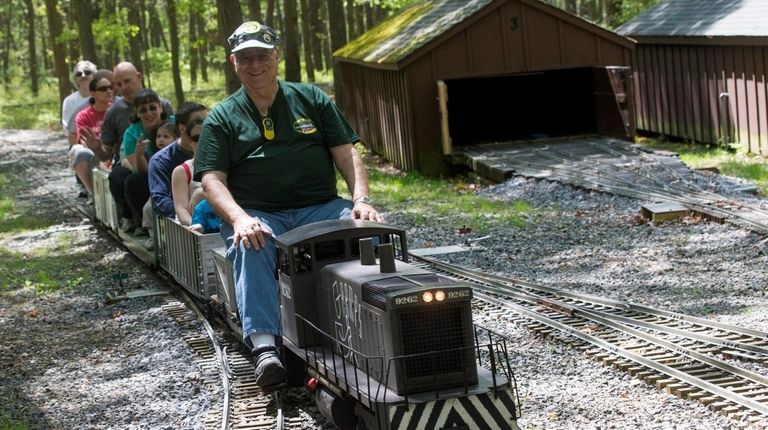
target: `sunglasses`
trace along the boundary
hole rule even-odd
[[[95,91],[100,92],[112,91],[114,89],[112,85],[105,85],[107,86],[102,86],[95,88]]]
[[[189,136],[192,141],[195,142],[199,142],[200,136],[200,134],[197,134]]]
[[[81,71],[74,72],[76,77],[89,76],[93,73],[91,70],[83,70]]]
[[[154,112],[158,110],[158,106],[154,105],[150,105],[147,107],[142,107],[137,110],[138,114],[144,114],[148,112],[149,111]]]

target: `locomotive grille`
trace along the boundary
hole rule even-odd
[[[430,354],[407,358],[403,362],[406,379],[410,381],[415,378],[429,377],[427,383],[431,383],[434,377],[446,374],[464,373],[466,368],[474,365],[471,334],[466,328],[472,326],[468,316],[466,303],[452,303],[446,305],[430,307],[421,307],[402,310],[399,315],[402,355],[407,355],[425,353],[433,351],[444,351],[437,354]],[[461,385],[465,382],[458,378],[452,378],[454,384]],[[438,385],[445,386],[445,381],[441,381]]]

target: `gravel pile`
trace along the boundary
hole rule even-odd
[[[129,272],[131,285],[152,286],[155,281],[122,251],[118,251],[76,214],[60,213],[61,224],[47,231],[12,237],[0,234],[0,248],[18,250],[55,243],[59,231],[66,231],[73,246],[89,250],[83,264],[95,270],[95,282],[48,296],[37,296],[27,287],[0,296],[0,403],[11,401],[10,411],[41,428],[148,429],[200,429],[215,396],[202,386],[200,373],[186,344],[178,341],[183,331],[160,307],[163,298],[134,299],[107,306],[103,294],[115,284],[108,275],[117,270]],[[471,252],[442,255],[445,260],[552,286],[636,303],[768,331],[768,309],[764,292],[768,273],[764,237],[738,228],[692,218],[658,225],[649,224],[638,216],[642,201],[583,190],[551,182],[515,178],[479,192],[489,198],[527,202],[532,208],[523,227],[490,230],[490,238],[474,242],[478,247]],[[515,342],[511,354],[523,405],[522,429],[708,429],[741,428],[747,426],[711,412],[698,403],[681,400],[588,359],[584,354],[558,342],[540,338],[508,322],[479,314],[476,322],[507,334]],[[66,168],[65,145],[62,136],[27,132],[0,132],[0,171],[11,169],[14,157],[36,157],[50,159],[51,181],[73,196],[71,172]],[[454,225],[416,225],[403,215],[383,210],[390,223],[408,229],[410,248],[458,244],[479,239],[478,233],[460,234]],[[766,204],[761,199],[733,192],[743,183],[716,175],[696,172],[695,177],[709,188],[754,204]],[[34,203],[50,213],[60,211],[61,204],[52,199],[38,199]],[[320,420],[306,423],[306,428],[321,428]],[[9,407],[0,405],[0,418]]]

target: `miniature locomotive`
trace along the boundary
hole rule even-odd
[[[278,267],[276,273],[280,290],[284,356],[289,372],[289,382],[304,383],[315,391],[319,409],[340,429],[517,429],[520,405],[504,338],[472,323],[472,287],[409,264],[405,232],[392,226],[357,220],[322,221],[298,228],[276,237]],[[155,252],[138,256],[143,260],[165,271],[187,291],[219,315],[237,335],[242,338],[231,268],[225,256],[224,244],[219,234],[192,233],[172,219],[155,219]],[[127,243],[132,237],[116,230],[114,203],[106,185],[106,175],[94,168],[96,217]],[[140,248],[126,243],[132,251]]]

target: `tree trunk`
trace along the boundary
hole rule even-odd
[[[176,99],[176,107],[184,103],[184,93],[181,79],[180,62],[180,56],[179,52],[180,48],[179,33],[176,8],[174,0],[166,0],[168,23],[171,48],[171,55],[172,75]]]
[[[353,10],[354,10],[355,29],[354,36],[350,35],[349,40],[355,39],[365,32],[365,24],[364,5],[356,5]]]
[[[344,15],[344,8],[342,0],[327,0],[328,10],[328,18],[330,33],[330,47],[332,53],[343,46],[347,43]],[[342,95],[341,88],[342,84],[340,66],[335,62],[333,62],[334,90],[336,99],[340,100]]]
[[[35,21],[35,17],[33,0],[25,0],[26,17],[28,28],[27,36],[28,48],[28,60],[29,74],[30,88],[34,96],[37,96],[39,91],[39,83],[37,57],[36,50]]]
[[[296,0],[284,0],[283,6],[284,12],[284,46],[285,72],[285,80],[295,82],[301,82],[301,69],[299,49],[299,43],[298,20]]]
[[[130,60],[138,70],[146,75],[148,75],[144,69],[143,65],[142,56],[143,51],[142,46],[141,33],[140,31],[135,34],[129,34]],[[128,21],[129,25],[134,25],[141,29],[141,24],[139,6],[138,0],[127,0],[128,14]]]
[[[261,22],[261,0],[248,0],[249,19],[255,21]]]
[[[325,70],[333,68],[333,63],[330,43],[330,26],[327,19],[329,13],[328,0],[319,0],[321,7],[321,17],[322,27],[324,31],[323,36],[321,40],[323,57],[325,65]]]
[[[47,27],[44,22],[44,17],[39,16],[35,18],[37,22],[36,24],[37,28],[42,29],[39,35],[39,40],[42,54],[43,64],[43,70],[49,70],[53,68],[48,55],[47,54],[48,51],[47,40],[48,33],[46,33]]]
[[[71,86],[68,69],[66,63],[66,53],[65,46],[58,40],[63,30],[62,19],[57,9],[57,0],[45,0],[46,11],[48,23],[50,42],[53,49],[54,61],[54,66],[58,80],[59,96],[60,103],[69,94]]]
[[[197,74],[199,66],[198,47],[199,44],[198,39],[198,30],[196,24],[197,22],[194,8],[190,7],[188,19],[189,35],[190,76],[191,84],[194,88],[197,83]]]
[[[230,94],[236,91],[240,86],[239,80],[235,74],[232,65],[228,59],[230,54],[230,48],[227,39],[232,32],[242,23],[243,19],[239,1],[235,0],[216,0],[218,12],[218,23],[219,31],[217,37],[224,48],[227,58],[224,64],[224,69],[227,93]]]
[[[310,21],[308,7],[308,0],[301,0],[301,14],[302,42],[305,65],[305,69],[307,74],[307,81],[311,82],[315,82],[314,67],[312,57],[312,37],[310,29]]]
[[[74,0],[68,4],[62,25],[67,28],[71,28],[75,26],[77,21],[77,8]],[[66,43],[65,50],[69,59],[74,59],[80,57],[80,45],[79,41],[75,40],[70,40]]]
[[[151,12],[150,17],[150,25],[152,29],[152,33],[155,34],[155,37],[159,42],[154,46],[159,47],[162,45],[163,49],[167,51],[169,47],[168,43],[165,37],[165,33],[163,29],[163,25],[159,18],[159,15]]]
[[[275,1],[276,0],[267,0],[267,7],[265,21],[266,25],[273,28],[274,29]]]
[[[355,26],[355,0],[346,0],[346,28],[348,33],[349,39],[353,39],[357,37],[357,30]]]
[[[374,26],[376,21],[375,16],[374,6],[370,3],[366,3],[361,6],[364,10],[365,19],[365,23],[364,32],[370,30]]]
[[[11,79],[10,70],[10,53],[12,48],[13,42],[11,28],[11,24],[13,12],[11,6],[5,5],[3,12],[3,16],[5,25],[4,32],[2,59],[2,69],[3,81],[5,89],[8,90],[10,86]]]
[[[202,80],[207,83],[208,81],[208,54],[209,38],[206,32],[205,21],[203,15],[197,15],[197,27],[199,36],[204,42],[199,44],[199,58],[200,72]]]
[[[324,62],[322,46],[323,46],[323,39],[328,37],[325,24],[320,18],[321,0],[308,0],[308,10],[310,27],[309,36],[312,41],[311,45],[312,49],[313,63],[316,71],[324,70]]]
[[[77,22],[80,48],[83,58],[91,61],[98,65],[100,64],[97,55],[92,28],[92,23],[97,16],[93,14],[94,9],[92,8],[90,0],[73,0],[75,15]]]

